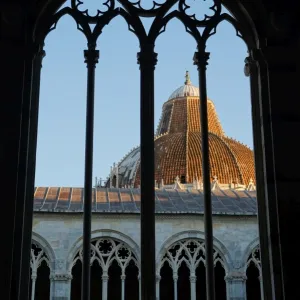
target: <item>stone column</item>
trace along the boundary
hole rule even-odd
[[[35,298],[35,286],[36,282],[37,274],[36,272],[32,272],[31,280],[32,280],[31,295],[31,300],[34,300]]]
[[[177,273],[173,273],[173,277],[174,291],[174,300],[177,300],[178,296],[177,285],[178,278],[178,274]]]
[[[126,275],[122,274],[124,275],[121,275],[121,300],[124,300],[125,298],[125,283]]]
[[[102,279],[102,300],[107,300],[108,290],[108,282],[109,278],[107,270],[106,272],[103,272]]]
[[[247,299],[246,294],[246,280],[247,278],[245,274],[236,272],[237,273],[232,273],[225,276],[227,295],[227,300],[245,300]]]
[[[261,300],[264,300],[264,296],[263,285],[263,279],[261,275],[260,275],[258,279],[259,279],[260,285]]]
[[[139,300],[143,299],[141,297],[141,277],[140,272],[138,276],[139,286]]]
[[[196,282],[197,278],[195,274],[196,273],[191,273],[190,278],[190,282],[191,296],[191,300],[196,300]]]
[[[156,300],[159,300],[160,298],[160,283],[161,277],[162,276],[158,275],[156,277]]]
[[[256,120],[261,119],[261,126],[260,130],[262,135],[261,144],[262,153],[260,163],[263,167],[265,198],[258,202],[258,211],[259,223],[263,223],[266,228],[267,236],[265,232],[260,232],[261,257],[265,299],[300,299],[300,290],[298,286],[298,278],[293,273],[300,268],[300,261],[294,259],[297,255],[297,249],[291,241],[294,229],[300,227],[300,220],[299,215],[300,211],[299,198],[295,188],[300,182],[299,170],[300,166],[299,153],[300,148],[297,137],[300,129],[300,102],[294,100],[299,98],[299,81],[295,78],[299,78],[299,50],[300,46],[294,33],[296,16],[291,16],[286,10],[288,6],[273,13],[272,18],[272,23],[276,23],[276,32],[285,32],[280,36],[271,35],[265,38],[265,45],[258,51],[252,51],[254,60],[258,62],[259,75],[258,79],[260,96],[259,100],[260,114]],[[283,28],[278,29],[280,22]],[[274,30],[270,28],[270,33]]]
[[[71,296],[71,285],[72,275],[69,273],[62,273],[60,274],[54,274],[50,276],[50,300],[60,299],[69,300],[70,300]]]

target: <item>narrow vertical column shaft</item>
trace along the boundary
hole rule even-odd
[[[30,119],[29,127],[28,146],[27,177],[26,196],[24,208],[23,235],[23,248],[22,272],[24,275],[21,276],[20,296],[29,299],[30,263],[32,236],[32,230],[34,199],[34,187],[36,163],[37,134],[38,128],[39,97],[40,91],[40,77],[43,57],[46,56],[42,46],[36,43],[33,47],[33,51],[35,54],[33,61],[33,70],[31,94],[30,113],[29,117]]]
[[[195,274],[192,274],[190,277],[190,282],[191,296],[191,300],[196,300],[196,282],[197,278]]]
[[[95,74],[95,69],[99,56],[99,51],[92,48],[84,51],[85,63],[86,61],[88,70],[87,77],[87,95],[86,118],[86,129],[85,152],[85,166],[84,189],[84,209],[83,232],[83,254],[82,289],[81,300],[90,300],[90,261],[91,239],[92,195],[92,184],[93,176],[92,172],[93,164],[93,142],[94,120],[94,96]]]
[[[138,54],[138,62],[140,65],[140,122],[141,127],[140,130],[141,137],[140,141],[141,145],[140,159],[141,181],[141,288],[142,300],[154,300],[156,296],[155,289],[156,282],[155,243],[155,199],[154,176],[154,165],[155,161],[154,156],[154,72],[157,59],[157,55],[154,51],[154,45],[151,44],[141,45],[141,50]]]
[[[215,287],[214,272],[213,249],[213,239],[212,216],[211,194],[210,177],[209,154],[208,125],[207,98],[206,75],[206,67],[209,57],[209,53],[202,51],[197,51],[194,56],[194,64],[197,65],[199,78],[200,100],[200,119],[202,147],[202,170],[203,182],[204,204],[204,214],[205,236],[205,249],[206,271],[206,282],[207,300],[215,300]]]
[[[139,273],[138,277],[139,287],[139,300],[141,300],[142,296],[141,298],[141,276]]]
[[[161,277],[158,273],[156,276],[156,300],[159,300],[160,298],[160,283]]]
[[[125,285],[126,275],[121,275],[121,300],[124,300],[125,298]]]
[[[178,289],[177,285],[178,281],[178,277],[177,273],[175,274],[173,274],[173,280],[174,296],[174,300],[177,300],[178,298]]]
[[[261,274],[261,270],[260,272],[259,281],[260,282],[260,286],[261,300],[264,300],[264,289],[263,282],[263,278]]]
[[[269,252],[270,250],[268,245],[269,241],[268,234],[269,236],[267,218],[259,216],[265,216],[268,214],[267,207],[267,197],[263,182],[264,182],[264,165],[261,163],[264,156],[264,153],[261,141],[262,141],[263,137],[262,133],[263,123],[260,104],[260,93],[267,92],[267,88],[259,90],[259,79],[266,82],[265,86],[267,86],[267,82],[265,76],[263,76],[266,68],[263,62],[261,51],[252,51],[251,55],[245,59],[245,75],[250,77],[251,99],[253,135],[255,164],[256,189],[258,213],[259,217],[258,220],[260,244],[260,254],[262,265],[262,274],[264,285],[263,294],[266,299],[272,299],[272,279],[270,262],[269,257]],[[260,71],[259,73],[258,62],[254,60],[253,56],[260,61]],[[276,230],[275,225],[272,230]]]
[[[37,275],[33,273],[31,277],[32,282],[31,289],[31,300],[35,300],[35,288]]]
[[[108,283],[109,277],[107,273],[108,272],[104,272],[102,276],[102,300],[107,300],[108,296]]]

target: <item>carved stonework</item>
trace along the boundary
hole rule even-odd
[[[50,269],[49,258],[44,250],[40,245],[36,243],[32,243],[31,250],[30,262],[30,266],[32,271],[32,274],[34,274],[38,271],[37,270],[42,263],[43,262],[45,262]]]
[[[50,277],[51,280],[54,281],[67,281],[72,280],[72,275],[68,273],[66,274],[52,274]]]
[[[243,282],[247,280],[247,276],[243,273],[239,272],[233,272],[231,273],[226,276],[225,275],[225,280],[228,281],[232,282],[233,281],[243,281]]]
[[[258,246],[254,248],[249,257],[247,263],[247,267],[252,263],[256,266],[260,273],[261,273],[261,268],[260,251],[259,246]]]
[[[65,264],[65,260],[61,259],[57,259],[59,260],[56,260],[55,264],[56,270],[62,270],[63,269]]]
[[[117,241],[111,238],[99,238],[91,243],[91,255],[90,260],[91,266],[94,261],[98,261],[102,268],[103,272],[102,279],[106,279],[107,272],[112,262],[116,261],[121,268],[123,274],[125,274],[125,270],[128,265],[131,261],[138,267],[138,263],[136,258],[132,251],[125,243]],[[75,257],[73,261],[73,267],[79,259],[81,262],[83,258],[83,249],[80,249]],[[107,278],[108,281],[108,275]]]
[[[183,262],[185,263],[190,270],[191,274],[194,274],[197,267],[201,262],[205,266],[205,242],[195,239],[186,239],[182,240],[176,242],[169,247],[166,251],[160,263],[158,271],[166,263],[172,268],[173,272],[173,277],[178,274],[178,270]],[[224,263],[219,253],[214,249],[213,257],[215,266],[218,261],[224,268]],[[192,278],[193,276],[189,277]]]

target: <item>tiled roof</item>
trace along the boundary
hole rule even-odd
[[[34,212],[53,212],[62,213],[83,212],[83,188],[57,187],[36,187],[34,197]],[[202,191],[191,189],[184,190],[166,189],[160,189],[155,192],[156,197],[155,201],[157,214],[203,214],[204,208],[204,200]],[[140,213],[140,189],[134,189],[98,188],[93,190],[93,212],[104,213]],[[240,215],[255,215],[257,210],[256,199],[256,192],[252,191],[230,190],[232,189],[222,190],[218,188],[212,191],[212,200],[213,214]]]
[[[162,115],[159,126],[158,125],[157,135],[165,134],[166,132],[171,133],[191,131],[192,132],[200,132],[200,102],[199,97],[184,97],[186,98],[176,99],[166,102],[163,107]],[[224,132],[215,109],[214,103],[210,100],[208,100],[208,131],[215,134],[224,136]]]
[[[192,182],[197,178],[201,181],[202,175],[202,163],[201,140],[201,136],[199,132],[190,132],[186,133],[182,133],[166,134],[155,140],[155,178],[158,183],[163,179],[165,184],[173,184],[175,178],[182,175],[186,176],[186,182]],[[228,138],[224,138],[209,132],[210,162],[210,169],[211,179],[216,175],[220,184],[228,184],[232,182],[236,182],[244,185],[248,185],[251,179],[255,180],[255,175],[253,153],[250,149],[243,145]],[[139,187],[140,181],[139,175],[140,171],[139,165],[136,174],[135,187]]]

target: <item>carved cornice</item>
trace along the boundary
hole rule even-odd
[[[232,282],[233,281],[240,281],[245,282],[247,279],[247,277],[245,273],[235,272],[233,273],[229,273],[229,274],[225,276],[225,280],[228,281]]]
[[[72,280],[72,275],[69,273],[63,273],[61,274],[54,274],[50,275],[50,280],[55,281],[68,281]]]

